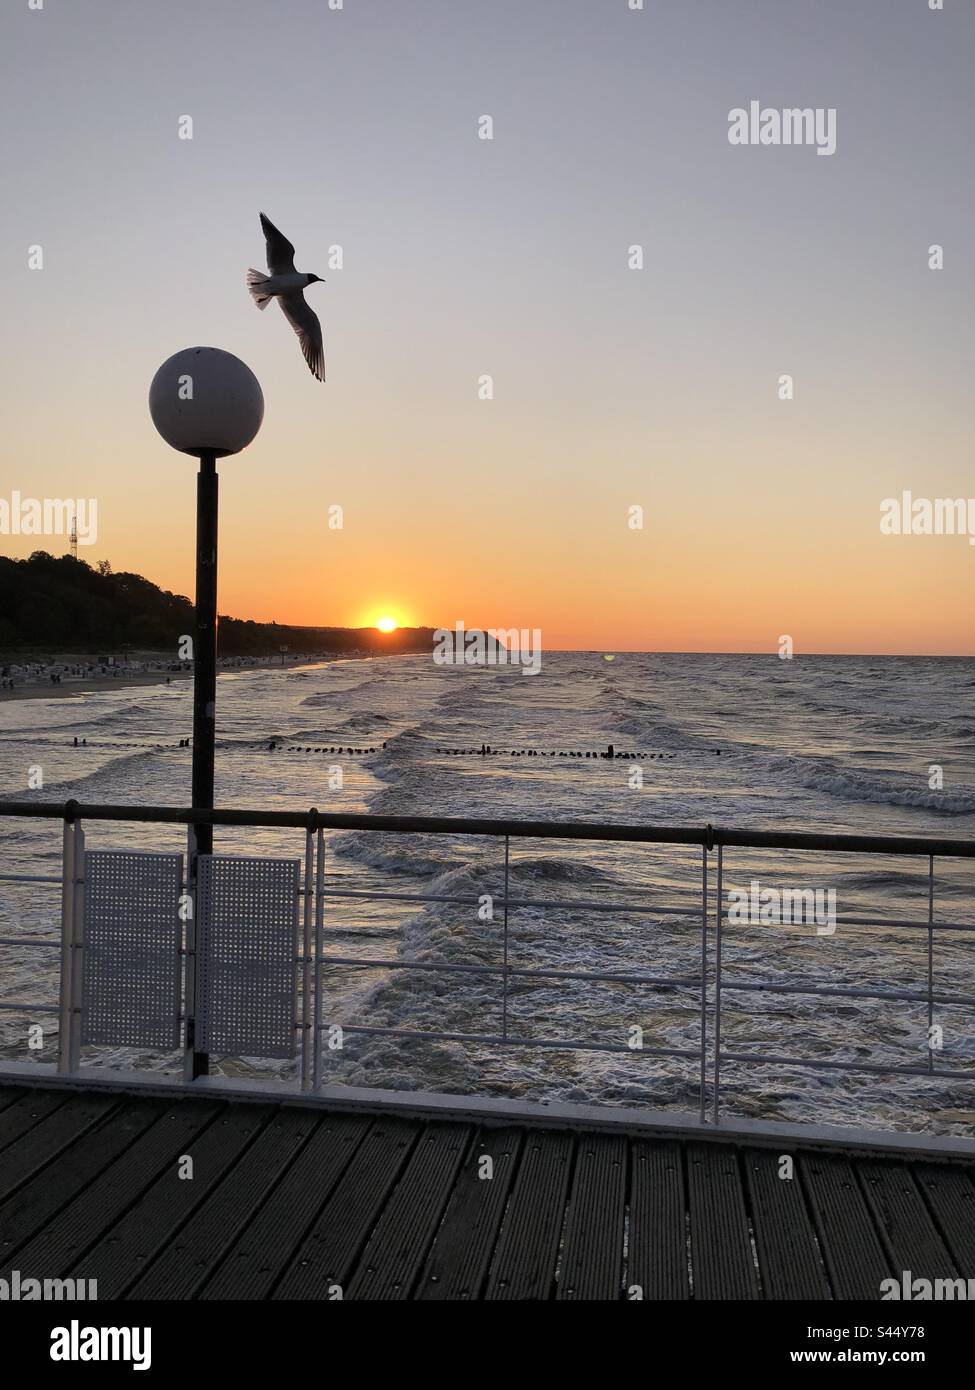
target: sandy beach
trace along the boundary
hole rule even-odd
[[[148,670],[105,669],[80,675],[63,674],[57,683],[50,681],[50,670],[59,671],[64,663],[57,661],[46,664],[43,676],[16,680],[12,687],[0,688],[0,703],[36,699],[56,699],[123,688],[157,685],[181,685],[192,682],[192,670],[169,672],[163,669]],[[231,659],[224,664],[218,664],[218,675],[259,670],[284,670],[315,666],[331,661],[364,659],[369,653],[330,653],[298,656],[283,662],[276,658],[254,661]],[[7,663],[0,657],[0,667]]]
[[[167,675],[161,672],[134,672],[122,676],[80,677],[58,684],[42,681],[26,682],[11,689],[0,689],[0,703],[36,699],[59,699],[84,694],[126,687],[183,683],[192,680],[191,673]]]

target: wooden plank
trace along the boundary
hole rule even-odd
[[[627,1298],[657,1301],[686,1300],[690,1295],[690,1272],[687,1242],[685,1195],[682,1150],[678,1143],[635,1139],[631,1146],[631,1181],[629,1238],[626,1275]]]
[[[294,1255],[272,1297],[277,1300],[333,1300],[347,1285],[352,1271],[384,1204],[422,1131],[419,1123],[378,1116],[304,1241]]]
[[[481,1294],[516,1167],[522,1139],[520,1130],[484,1128],[477,1136],[464,1163],[421,1278],[416,1297],[422,1300],[477,1300]],[[483,1165],[484,1158],[491,1158],[491,1177],[481,1176],[488,1171]]]
[[[627,1144],[622,1136],[580,1136],[577,1149],[571,1193],[568,1206],[556,1297],[560,1300],[617,1301],[621,1299],[627,1167]]]
[[[212,1120],[221,1107],[212,1102],[180,1101],[165,1110],[146,1131],[47,1223],[18,1254],[18,1266],[27,1277],[62,1277],[139,1196],[168,1164],[173,1165],[198,1133]],[[71,1162],[67,1157],[61,1160],[62,1164]]]
[[[111,1116],[108,1123],[97,1127],[63,1152],[56,1163],[50,1165],[0,1205],[0,1257],[4,1262],[34,1235],[157,1120],[165,1109],[163,1101],[137,1101],[122,1107]]]
[[[903,1271],[911,1271],[913,1276],[932,1280],[936,1278],[954,1278],[960,1273],[940,1236],[929,1211],[906,1163],[894,1161],[859,1161],[857,1165],[860,1180],[896,1277]],[[879,1288],[874,1296],[879,1298]]]
[[[19,1139],[65,1102],[67,1096],[63,1091],[34,1089],[27,1091],[0,1113],[0,1151],[4,1150]]]
[[[950,1251],[955,1262],[964,1277],[975,1277],[975,1187],[972,1169],[950,1164],[916,1164],[912,1169],[914,1177],[936,1221],[942,1238]]]
[[[448,1201],[471,1138],[472,1127],[453,1122],[430,1123],[417,1142],[405,1170],[390,1197],[366,1246],[346,1293],[347,1298],[374,1301],[405,1299],[409,1298]]]
[[[826,1267],[834,1298],[845,1300],[878,1300],[880,1293],[880,1284],[891,1272],[875,1226],[849,1160],[843,1155],[807,1153],[802,1153],[799,1170]]]
[[[798,1172],[800,1159],[793,1153],[793,1177],[781,1177],[780,1153],[770,1149],[745,1150],[742,1154],[763,1292],[766,1299],[785,1300],[828,1300],[831,1294],[814,1228],[808,1213]]]
[[[230,1299],[254,1300],[267,1298],[297,1247],[368,1132],[371,1122],[369,1117],[326,1115],[273,1191],[265,1205],[232,1246],[199,1295],[204,1300]]]
[[[736,1150],[728,1145],[699,1144],[687,1146],[687,1165],[693,1292],[694,1300],[746,1300],[759,1297],[758,1279],[753,1257],[740,1169]]]
[[[127,1290],[126,1298],[175,1300],[193,1298],[244,1229],[316,1127],[319,1116],[313,1111],[278,1110],[215,1191],[211,1193],[140,1279]]]
[[[5,1149],[0,1156],[0,1201],[4,1200],[78,1139],[106,1117],[119,1103],[118,1097],[94,1094],[73,1096]]]
[[[20,1099],[25,1093],[24,1088],[13,1086],[0,1086],[0,1112]]]
[[[485,1297],[492,1300],[541,1300],[551,1298],[574,1147],[574,1138],[566,1132],[526,1133],[522,1154],[511,1197],[492,1264]]]
[[[96,1280],[99,1300],[120,1298],[221,1180],[274,1112],[270,1106],[231,1106],[184,1147],[184,1154],[193,1160],[192,1177],[180,1177],[181,1162],[170,1162],[141,1198],[70,1270],[72,1277]]]

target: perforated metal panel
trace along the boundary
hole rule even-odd
[[[179,1048],[180,958],[181,925],[178,906],[182,887],[183,859],[181,854],[88,850],[84,853],[84,935],[81,1036],[84,1043]]]
[[[200,855],[198,866],[197,951],[198,991],[197,1048],[220,1055],[291,1058],[295,1053],[297,938],[299,890],[299,861]]]

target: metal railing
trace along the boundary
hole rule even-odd
[[[975,995],[935,992],[934,947],[936,934],[975,932],[975,923],[935,920],[935,859],[975,860],[975,843],[958,839],[730,830],[718,827],[654,826],[446,817],[237,810],[0,801],[0,816],[57,820],[63,823],[62,875],[0,873],[0,881],[61,886],[61,941],[0,935],[0,945],[60,950],[59,1002],[6,1000],[0,1009],[16,1013],[58,1013],[58,1069],[72,1075],[80,1071],[85,874],[83,821],[304,830],[303,882],[295,915],[295,987],[298,1073],[302,1090],[317,1091],[321,1085],[322,1032],[337,1025],[323,1018],[323,974],[330,968],[456,973],[497,978],[500,986],[501,1032],[468,1032],[342,1023],[342,1033],[509,1048],[548,1049],[676,1059],[696,1065],[699,1118],[719,1122],[723,1065],[794,1067],[876,1075],[973,1080],[975,1068],[938,1067],[930,1040],[937,1006],[975,1008]],[[730,848],[905,856],[927,862],[927,912],[923,919],[849,915],[836,919],[836,927],[859,926],[920,930],[927,933],[926,976],[923,989],[864,989],[849,985],[768,981],[727,975],[722,955],[730,919],[725,894],[725,851]],[[413,904],[435,903],[478,908],[477,895],[391,892],[326,887],[325,832],[329,831],[491,837],[504,842],[503,892],[492,900],[501,913],[501,964],[325,953],[325,907],[328,899]],[[724,1048],[722,1026],[728,992],[925,1003],[929,1035],[927,1064],[913,1066]],[[524,908],[685,918],[701,924],[694,973],[663,976],[642,971],[570,970],[510,963],[510,912]],[[700,899],[696,905],[653,901],[649,897],[563,900],[511,896],[511,841],[551,839],[700,849]],[[699,1023],[696,1047],[645,1046],[580,1037],[542,1038],[511,1031],[509,1012],[511,983],[548,980],[690,989],[696,994]],[[197,994],[194,917],[192,913],[182,942],[184,1077],[190,1080],[194,1022],[202,1004]],[[195,892],[195,881],[189,876],[182,888]]]

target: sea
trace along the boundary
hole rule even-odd
[[[579,652],[546,654],[535,676],[516,666],[437,666],[425,655],[334,661],[306,667],[227,672],[218,679],[217,805],[222,806],[702,828],[971,838],[975,832],[975,659]],[[322,1074],[326,1083],[695,1112],[701,1102],[700,1036],[702,847],[511,837],[506,915],[504,838],[353,830],[327,832]],[[741,911],[722,928],[721,1115],[966,1135],[975,1117],[975,875],[971,861],[909,857],[726,848],[722,883],[730,902],[773,901],[786,890],[818,889],[833,918],[790,922]],[[0,704],[0,796],[7,799],[187,805],[190,777],[191,689],[180,682]],[[1,943],[4,936],[58,941],[59,886],[0,880],[0,1002],[30,1005],[57,999],[57,950]],[[59,876],[60,823],[0,818],[0,874]],[[0,1054],[49,1061],[56,1045],[56,1015],[0,1011]],[[301,831],[217,829],[216,853],[297,859],[305,849]],[[89,848],[181,849],[184,829],[89,821]],[[93,1064],[174,1070],[179,1058],[106,1047],[85,1052]],[[228,1075],[293,1075],[291,1062],[221,1058],[213,1066]],[[708,991],[713,1000],[715,852],[709,856]],[[710,1114],[715,1079],[709,1062],[704,1099]],[[932,1069],[936,1075],[887,1074],[886,1068]],[[863,1070],[807,1066],[806,1062],[846,1062]],[[455,1036],[403,1038],[382,1029]],[[929,971],[936,1001],[929,1018]]]

